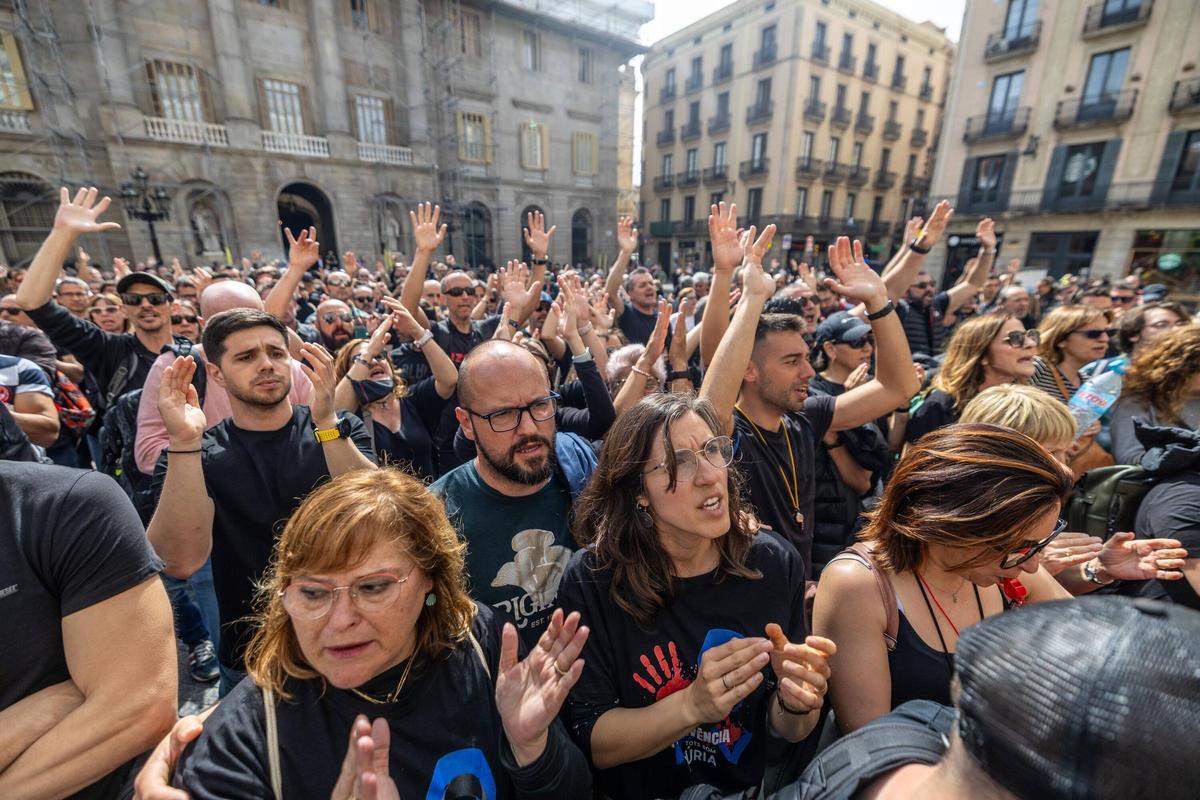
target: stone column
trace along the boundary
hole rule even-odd
[[[313,98],[315,115],[322,129],[313,133],[324,134],[329,141],[331,156],[335,158],[358,158],[353,138],[350,134],[347,98],[339,37],[339,20],[334,0],[309,0],[309,39],[316,58],[314,62],[316,91]]]
[[[259,135],[259,119],[255,112],[255,100],[257,92],[247,68],[247,63],[242,41],[243,29],[237,13],[236,0],[207,0],[217,72],[220,79],[225,111],[224,123],[227,127],[231,146],[256,149],[262,146]]]
[[[137,105],[133,84],[133,74],[144,76],[146,71],[131,69],[130,41],[133,34],[124,23],[124,17],[117,11],[116,0],[97,0],[91,22],[95,26],[92,31],[100,82],[106,89],[109,102],[108,109],[104,103],[98,104],[101,120],[111,135],[141,135],[141,110]],[[60,112],[76,113],[74,109],[61,108]]]

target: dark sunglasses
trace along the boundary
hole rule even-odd
[[[926,281],[914,283],[910,286],[915,289],[925,289],[934,286],[934,283],[931,281]]]
[[[444,289],[442,293],[447,296],[454,297],[459,297],[470,294],[474,295],[474,289],[466,287],[452,287],[454,288]]]
[[[326,312],[321,317],[325,324],[331,324],[336,320],[340,319],[342,322],[351,323],[354,319],[352,312]]]
[[[873,333],[868,333],[858,338],[840,343],[855,349],[861,349],[869,345],[874,346],[875,342]]]
[[[90,309],[90,313],[113,314],[119,313],[121,309],[115,306],[94,306]],[[8,309],[2,309],[1,312]],[[174,320],[177,318],[173,317],[171,318]]]
[[[1110,295],[1111,302],[1122,304],[1130,304],[1134,302],[1136,298],[1132,296]]]
[[[373,303],[373,296],[367,296],[365,297],[354,297],[353,300],[356,304]]]
[[[15,317],[23,313],[22,309],[18,307],[0,307],[0,314],[10,315]]]
[[[147,301],[153,306],[160,306],[170,301],[172,297],[169,293],[160,292],[143,294],[126,292],[119,295],[123,303],[130,306],[138,306],[142,305],[143,301]]]
[[[351,282],[347,278],[346,280],[340,279],[326,279],[325,284],[327,286],[336,286],[340,287],[349,286]]]
[[[1011,331],[1005,335],[1003,341],[1013,348],[1021,348],[1026,346],[1027,341],[1029,346],[1037,347],[1040,343],[1040,330],[1036,329],[1031,329],[1024,331]]]
[[[1120,329],[1114,328],[1106,328],[1108,329],[1076,330],[1071,332],[1083,335],[1087,338],[1097,340],[1104,336],[1111,338],[1118,335]]]
[[[1031,545],[1005,555],[1000,564],[1000,569],[1010,569],[1026,562],[1043,550],[1067,528],[1067,520],[1060,519],[1053,530],[1045,539],[1038,541]]]
[[[194,315],[172,315],[171,319],[172,325],[178,325],[186,322],[189,324],[197,324],[198,320],[198,317]]]
[[[552,305],[551,303],[541,302],[536,309],[539,311],[548,312]]]

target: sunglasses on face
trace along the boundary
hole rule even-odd
[[[1131,296],[1110,295],[1110,299],[1115,303],[1123,304],[1130,304],[1134,302],[1135,298]]]
[[[474,295],[474,290],[467,287],[453,287],[442,291],[443,294],[450,297],[459,297],[470,294]]]
[[[925,289],[930,288],[934,285],[932,281],[924,281],[912,284],[912,288],[917,289]]]
[[[328,286],[346,287],[350,285],[350,281],[346,279],[341,279],[336,278],[332,279],[328,279],[324,282]]]
[[[1026,562],[1042,551],[1046,547],[1066,529],[1068,522],[1064,519],[1060,519],[1053,530],[1047,537],[1028,546],[1007,554],[1003,558],[1000,565],[1000,569],[1010,569]]]
[[[185,322],[193,325],[198,323],[198,317],[194,315],[172,315],[171,320],[173,325],[179,325]]]
[[[18,307],[0,307],[0,314],[10,315],[16,317],[23,313],[22,309]]]
[[[1028,346],[1035,347],[1040,344],[1040,330],[1036,329],[1032,329],[1024,331],[1011,331],[1003,337],[1003,341],[1013,348],[1023,348],[1028,342]]]
[[[363,297],[358,297],[352,298],[356,304],[364,304],[373,302],[373,297],[369,296]]]
[[[98,307],[98,306],[91,309],[91,313],[108,314],[116,314],[121,310],[119,307],[111,306]],[[177,318],[173,317],[171,318],[174,320]]]
[[[858,338],[840,343],[854,349],[862,349],[869,345],[874,347],[875,341],[873,333],[868,333]]]
[[[1103,337],[1111,338],[1117,336],[1119,331],[1115,328],[1109,328],[1107,329],[1093,329],[1072,331],[1072,333],[1077,333],[1082,335],[1089,339],[1097,340]]]
[[[143,305],[143,301],[147,301],[153,306],[160,306],[168,302],[173,298],[168,293],[160,292],[143,294],[126,292],[119,295],[124,305],[135,306]]]
[[[321,317],[324,323],[328,325],[339,319],[343,322],[350,323],[353,321],[353,314],[350,312],[326,312]]]

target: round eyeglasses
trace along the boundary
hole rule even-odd
[[[311,620],[322,618],[332,609],[338,591],[347,591],[354,605],[361,611],[368,614],[385,610],[396,602],[401,593],[401,586],[411,575],[411,570],[409,575],[402,576],[389,572],[379,572],[362,577],[350,585],[336,586],[327,582],[310,579],[295,579],[278,592],[285,610],[293,618]]]
[[[701,456],[715,468],[726,468],[731,464],[734,456],[733,443],[729,436],[717,436],[708,440],[700,450],[681,449],[674,451],[676,481],[691,481],[697,473]],[[665,461],[654,465],[643,474],[648,475],[658,470],[668,468]]]

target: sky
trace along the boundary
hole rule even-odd
[[[640,37],[642,43],[651,44],[715,12],[728,5],[728,0],[654,0],[655,18],[641,28]],[[880,5],[918,22],[928,20],[945,29],[947,37],[956,43],[959,36],[966,0],[874,0]],[[641,153],[641,114],[642,110],[641,77],[639,70],[637,81],[639,94],[635,106],[635,152]],[[634,183],[641,184],[641,158],[634,158]],[[641,62],[639,56],[634,63]]]

